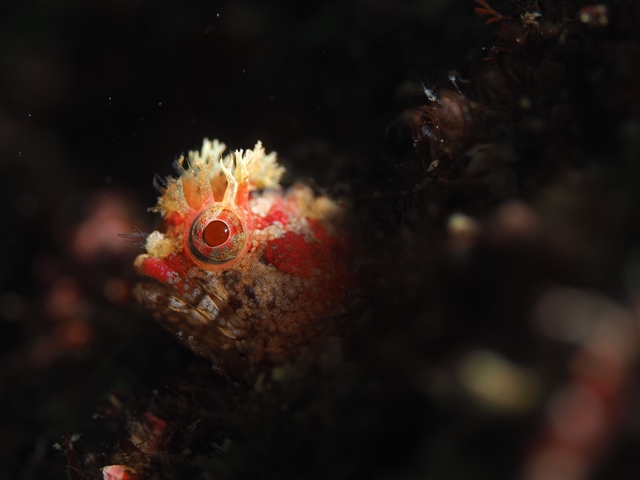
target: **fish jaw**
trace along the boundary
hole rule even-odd
[[[137,256],[134,267],[141,280],[134,289],[134,295],[141,306],[150,312],[161,325],[197,354],[209,360],[213,365],[240,370],[246,369],[251,360],[237,348],[245,334],[242,330],[227,322],[211,293],[202,287],[191,275],[191,269],[196,268],[181,254],[172,254],[165,258],[157,258],[147,254]]]
[[[189,269],[191,268],[187,260],[184,256],[176,254],[171,254],[164,258],[158,258],[148,254],[144,254],[138,256],[134,264],[134,268],[137,274],[142,277],[155,280],[170,289],[175,291],[181,296],[192,296],[194,292],[197,292],[198,287],[188,275]]]

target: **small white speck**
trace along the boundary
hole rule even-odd
[[[159,103],[158,101],[158,106],[162,106],[163,102],[161,100]]]
[[[219,18],[220,17],[220,13],[218,13],[215,15]]]

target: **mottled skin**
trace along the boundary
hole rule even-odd
[[[259,142],[254,149],[221,157],[224,145],[206,140],[201,153],[192,152],[177,163],[182,173],[178,179],[171,179],[156,208],[166,219],[166,233],[153,232],[146,242],[147,253],[136,258],[135,268],[143,278],[134,291],[138,301],[153,313],[158,321],[196,352],[227,372],[242,374],[255,371],[256,367],[286,361],[308,350],[314,340],[338,328],[345,312],[345,304],[354,286],[352,274],[346,265],[350,264],[350,248],[343,231],[344,211],[333,200],[316,195],[306,186],[296,185],[284,192],[278,186],[283,169],[276,164],[274,154],[266,155]],[[207,249],[207,259],[193,247],[195,237],[189,237],[192,226],[201,213],[213,211],[223,220],[233,217],[245,230],[232,230],[229,240],[222,246]],[[228,206],[230,213],[217,214],[220,206]]]

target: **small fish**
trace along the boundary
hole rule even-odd
[[[164,191],[153,209],[164,217],[164,231],[154,231],[145,239],[146,254],[138,255],[134,265],[142,280],[133,290],[137,299],[161,324],[198,354],[207,358],[222,371],[233,374],[245,374],[265,365],[271,365],[290,360],[308,351],[316,339],[339,330],[347,305],[357,285],[351,269],[353,250],[345,230],[345,209],[326,196],[317,196],[306,186],[297,183],[283,192],[279,183],[285,169],[277,163],[275,152],[267,155],[260,141],[253,150],[231,152],[223,157],[226,146],[222,143],[205,139],[200,153],[193,151],[175,163],[181,176],[160,182]]]

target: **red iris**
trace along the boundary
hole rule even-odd
[[[203,239],[208,246],[212,247],[216,247],[221,245],[227,241],[230,235],[230,231],[228,226],[225,222],[218,220],[214,220],[207,225],[204,229],[203,234]]]

